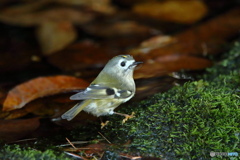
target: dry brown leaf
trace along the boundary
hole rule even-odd
[[[140,48],[141,47],[147,48],[146,47],[152,48],[156,48],[160,46],[160,47],[163,46],[173,43],[176,41],[173,37],[165,35],[159,35],[157,36],[156,36],[144,41],[140,44]]]
[[[11,114],[9,113],[11,112],[4,112],[0,111],[0,119],[4,119]]]
[[[97,0],[99,1],[91,0],[42,0],[38,1],[34,1],[22,3],[23,4],[14,5],[5,9],[4,10],[3,8],[1,13],[6,14],[19,14],[26,13],[40,9],[45,7],[45,6],[50,4],[54,2],[55,4],[66,5],[70,5],[75,7],[79,6],[83,6],[94,11],[99,12],[105,14],[111,14],[115,12],[116,10],[111,3],[111,0]]]
[[[113,14],[116,10],[111,4],[111,0],[96,0],[98,1],[94,0],[55,0],[56,2],[70,5],[81,5],[86,7],[94,11],[99,12],[105,14]]]
[[[48,57],[49,62],[53,65],[65,70],[69,71],[70,70],[74,70],[79,71],[80,69],[87,68],[100,68],[104,66],[107,61],[113,57],[114,56],[110,54],[107,48],[102,47],[97,44],[90,41],[84,41],[72,45],[61,51]],[[87,72],[91,72],[88,69]],[[81,71],[84,72],[84,71],[85,70]]]
[[[228,39],[235,36],[239,32],[240,24],[240,7],[236,7],[238,8],[233,9],[227,13],[221,15],[198,26],[173,36],[174,39],[176,39],[176,42],[169,45],[153,49],[148,52],[128,52],[130,54],[142,57],[142,59],[155,59],[156,57],[174,54],[179,53],[177,54],[194,55],[200,55],[215,54],[223,50],[223,45],[226,41]]]
[[[205,16],[207,12],[207,8],[203,1],[199,0],[189,0],[185,1],[173,0],[169,0],[167,1],[148,1],[144,3],[141,3],[137,4],[133,7],[133,11],[138,14],[155,18],[167,21],[179,23],[184,23],[189,24],[193,23],[197,21]]]
[[[39,98],[45,96],[56,94],[62,92],[74,90],[78,89],[82,89],[87,87],[89,83],[85,82],[84,80],[69,76],[53,76],[51,77],[42,77],[30,80],[17,86],[11,90],[9,92],[3,104],[3,111],[9,111],[21,108],[26,104],[31,101],[37,98]]]
[[[0,21],[10,24],[25,26],[38,26],[36,33],[41,47],[44,54],[48,55],[53,53],[62,49],[72,42],[76,39],[77,35],[76,31],[73,24],[82,24],[91,21],[93,18],[93,13],[84,12],[71,8],[61,8],[57,7],[46,10],[39,11],[28,13],[27,10],[25,14],[23,10],[24,7],[30,10],[32,4],[34,8],[39,7],[40,3],[33,3],[28,5],[21,7],[20,11],[17,9],[13,9],[9,11],[0,12]],[[19,12],[23,14],[13,14]]]
[[[183,69],[190,70],[197,70],[206,68],[211,66],[212,62],[206,59],[185,55],[180,55],[174,54],[176,55],[172,55],[160,56],[154,60],[148,60],[147,62],[143,62],[145,63],[135,71],[134,78],[138,79],[139,78],[145,78],[156,77],[168,74],[168,73],[173,72],[179,71]]]
[[[69,97],[74,93],[67,93],[69,94],[64,93],[58,95],[46,97],[32,101],[31,103],[26,104],[24,108],[21,109],[23,109],[29,113],[31,113],[37,116],[44,117],[54,117],[59,116],[69,108],[73,106],[76,102],[69,99]]]
[[[142,42],[141,41],[140,47],[132,49],[130,52],[131,54],[135,53],[139,54],[137,53],[147,53],[154,49],[159,48],[176,43],[176,39],[174,37],[165,35],[160,35],[152,37],[151,38],[146,40]]]
[[[0,120],[0,139],[6,141],[11,141],[18,140],[18,139],[23,137],[31,133],[38,128],[40,124],[39,122],[39,118],[33,118],[31,119],[27,119],[9,120]]]
[[[29,112],[23,109],[19,109],[21,110],[15,110],[10,112],[9,115],[5,116],[4,119],[6,120],[15,119],[21,117],[22,117],[28,114]]]
[[[94,35],[100,36],[103,37],[115,37],[122,36],[120,37],[127,36],[133,36],[137,37],[140,36],[149,35],[154,32],[156,33],[158,32],[157,30],[140,24],[133,21],[118,21],[120,22],[110,23],[105,23],[99,22],[92,24],[84,26],[83,26],[86,31]]]
[[[12,111],[5,112],[0,110],[0,119],[6,119],[6,120],[19,118],[24,116],[30,113],[38,117],[58,117],[69,108],[73,106],[75,102],[69,99],[70,95],[74,93],[64,93],[54,96],[50,96],[42,98],[37,99],[31,102],[32,103],[27,103],[23,108],[14,110]]]
[[[71,22],[75,24],[82,24],[86,23],[90,21],[94,18],[94,15],[91,13],[83,12],[75,9],[67,8],[52,8],[50,9],[37,12],[21,14],[17,15],[19,14],[11,15],[13,14],[7,15],[9,14],[4,14],[0,12],[0,21],[5,23],[10,24],[24,26],[35,26],[41,24],[45,22],[52,21],[67,21]]]
[[[166,75],[168,76],[163,76],[148,78],[139,79],[135,80],[137,88],[136,87],[136,92],[135,96],[130,100],[134,101],[138,101],[144,99],[146,99],[146,97],[149,97],[157,93],[159,93],[167,91],[173,87],[176,83],[181,83],[182,81],[182,79],[177,79],[172,76],[170,76]],[[184,81],[185,82],[188,80]]]
[[[64,48],[72,42],[77,38],[77,34],[75,29],[72,23],[68,21],[64,21],[58,22],[49,21],[43,23],[38,27],[36,32],[38,40],[40,44],[43,54],[48,55],[56,52]]]

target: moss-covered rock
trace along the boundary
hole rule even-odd
[[[111,124],[105,128],[104,133],[108,137],[112,137],[111,141],[114,143],[126,141],[130,139],[133,141],[128,145],[129,149],[127,152],[138,153],[142,155],[160,157],[165,157],[171,159],[205,159],[210,158],[210,152],[237,152],[240,154],[240,78],[239,70],[240,66],[240,44],[237,43],[234,49],[227,54],[228,58],[208,70],[201,80],[187,83],[182,86],[177,86],[165,93],[158,94],[147,100],[141,102],[132,107],[123,108],[120,112],[128,113],[135,112],[137,117],[128,121],[124,125],[120,126],[120,118],[112,116]]]

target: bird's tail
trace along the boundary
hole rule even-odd
[[[73,107],[62,115],[61,118],[63,119],[67,119],[69,121],[73,119],[76,115],[86,107],[89,103],[88,101],[84,101],[80,103],[78,103]]]

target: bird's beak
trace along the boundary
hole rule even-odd
[[[132,69],[134,68],[139,64],[144,63],[142,62],[134,62],[128,67]]]
[[[144,62],[135,62],[131,65],[136,66],[139,64],[142,64]]]

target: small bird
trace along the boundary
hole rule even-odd
[[[118,107],[121,104],[126,102],[131,99],[134,95],[136,90],[135,83],[133,77],[133,73],[136,66],[143,62],[136,62],[131,55],[118,55],[113,58],[107,63],[103,69],[92,83],[83,91],[73,95],[69,98],[72,100],[83,100],[82,102],[78,103],[73,107],[61,116],[63,119],[67,119],[69,121],[73,119],[79,112],[83,110],[93,115],[98,117],[100,116],[116,114],[121,115],[126,117],[130,115],[114,112],[114,109]]]

